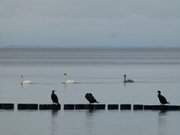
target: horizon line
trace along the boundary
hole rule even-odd
[[[9,46],[5,47],[4,45],[4,47],[0,47],[0,49],[180,49],[180,47],[153,47],[155,46],[151,47],[98,47],[100,46],[96,47],[92,46],[94,47],[54,47],[56,46],[50,47],[46,47],[48,46],[44,47],[38,46],[39,47],[31,46],[33,47],[27,46],[29,47],[16,46],[12,47],[12,46],[7,47]]]

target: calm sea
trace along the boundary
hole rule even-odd
[[[87,103],[84,97],[85,92],[92,92],[99,102],[107,104],[112,103],[122,104],[124,103],[137,104],[159,104],[157,97],[157,90],[161,90],[163,95],[165,95],[171,104],[180,105],[180,49],[81,49],[66,49],[62,48],[44,49],[2,48],[0,51],[0,103],[39,103],[47,104],[51,103],[50,95],[52,89],[55,89],[61,103],[64,104],[72,103],[76,104],[81,103]],[[19,111],[15,110],[11,111],[0,110],[0,132],[5,135],[93,135],[142,135],[179,135],[180,116],[180,112],[176,111],[171,111],[163,113],[158,111],[106,111],[108,110],[90,112],[88,111],[66,111],[62,110],[57,112],[47,111]],[[75,84],[61,84],[64,80],[64,73],[67,73],[67,78],[79,82]],[[127,74],[128,78],[135,80],[135,83],[123,85],[123,74]],[[25,80],[31,80],[33,84],[20,85],[22,80],[21,75],[23,75]]]

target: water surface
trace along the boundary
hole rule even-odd
[[[138,103],[143,104],[159,104],[156,91],[160,89],[162,92],[172,104],[180,104],[179,92],[180,84],[180,49],[80,49],[64,49],[60,48],[50,49],[42,49],[4,48],[0,50],[0,102],[25,103],[51,103],[50,95],[52,89],[56,89],[56,92],[62,104],[71,103],[87,103],[83,96],[87,92],[92,92],[99,101],[106,104],[111,103],[116,103],[120,104],[127,103],[134,104]],[[127,135],[131,134],[136,135],[144,134],[148,135],[161,135],[178,134],[178,127],[180,119],[179,112],[167,112],[163,113],[158,111],[139,111],[135,112],[127,111],[96,111],[92,112],[86,111],[62,111],[57,112],[47,111],[8,111],[0,110],[1,118],[0,127],[0,131],[4,134],[11,135],[19,135],[23,134],[30,135],[56,135],[60,134],[75,135],[97,135],[102,134],[107,135],[111,134],[116,135],[122,134]],[[65,85],[63,84],[65,71],[70,76],[68,78],[79,82],[78,84],[71,84]],[[136,83],[123,85],[123,74],[127,74],[128,78],[134,79]],[[34,84],[21,86],[20,84],[21,80],[20,75],[23,74],[25,79],[33,81]]]

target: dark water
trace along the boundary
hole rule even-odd
[[[92,92],[101,103],[128,103],[133,104],[137,103],[146,104],[159,104],[156,92],[159,88],[172,104],[180,104],[180,94],[179,90],[180,86],[180,49],[80,49],[62,49],[58,48],[52,49],[14,49],[4,48],[0,50],[0,102],[27,103],[51,103],[50,94],[52,89],[56,89],[56,92],[59,97],[62,104],[69,103],[87,103],[83,96],[87,92]],[[153,112],[149,111],[140,112],[122,111],[97,111],[93,112],[83,111],[62,111],[57,112],[45,111],[2,111],[0,113],[0,129],[1,133],[9,135],[19,135],[23,134],[30,135],[57,135],[61,134],[74,135],[97,135],[102,134],[107,135],[111,134],[116,135],[123,134],[127,135],[131,134],[136,135],[144,134],[155,135],[160,135],[179,134],[178,129],[180,119],[179,112],[170,112],[162,113],[157,111]],[[134,79],[136,83],[124,85],[122,81],[124,72],[128,75],[128,78]],[[65,71],[68,75],[68,79],[75,80],[79,84],[63,84]],[[22,73],[25,80],[30,80],[34,83],[21,86],[20,83],[23,80],[19,77]]]
[[[29,65],[33,66],[34,65],[50,65],[48,64],[55,65],[83,65],[87,64],[90,65],[94,64],[101,65],[107,65],[138,64],[180,64],[180,54],[179,56],[180,49],[81,49],[83,48],[75,49],[64,49],[60,48],[38,49],[25,49],[27,48],[21,49],[13,48],[15,49],[9,49],[3,48],[5,49],[0,49],[0,64],[3,65]]]

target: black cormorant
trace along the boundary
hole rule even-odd
[[[86,92],[85,97],[89,102],[90,104],[93,103],[99,103],[95,98],[92,93],[87,93]]]
[[[169,104],[169,103],[166,98],[162,95],[161,96],[161,91],[160,90],[156,91],[158,92],[158,98],[161,104]]]
[[[51,97],[53,103],[58,104],[59,104],[59,101],[57,95],[55,94],[55,90],[52,90]]]
[[[124,74],[124,81],[122,82],[127,83],[134,83],[134,80],[128,79],[127,80],[127,76],[128,75]]]

